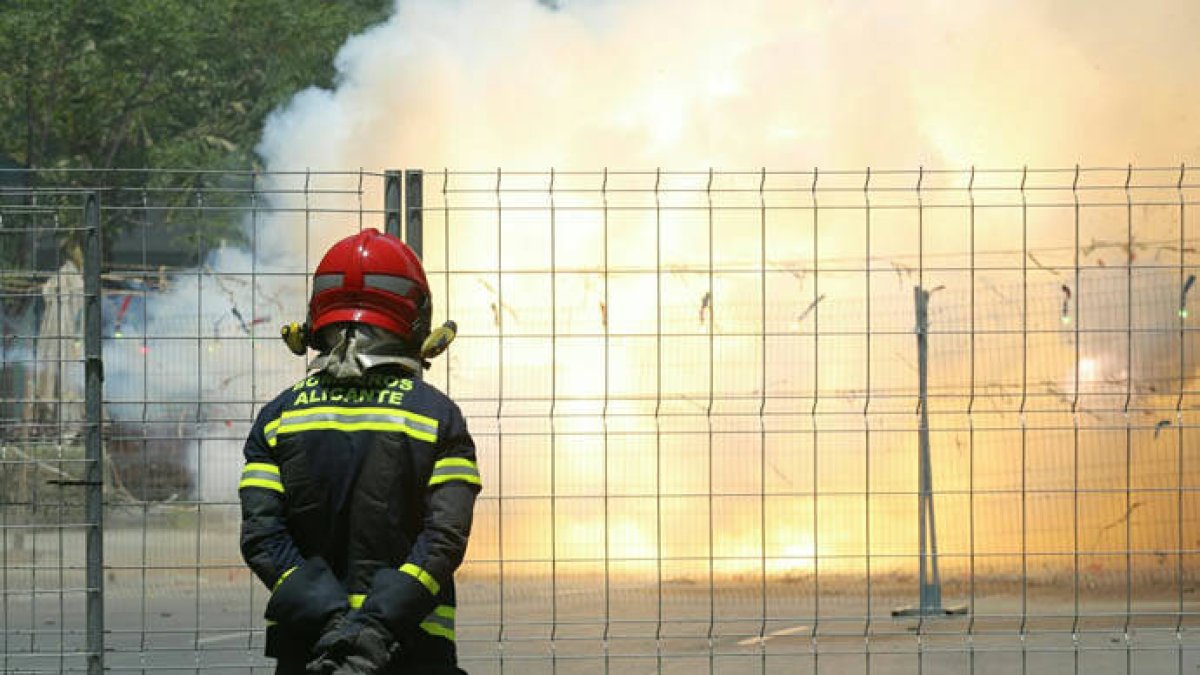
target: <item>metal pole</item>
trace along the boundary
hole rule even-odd
[[[387,233],[401,238],[402,217],[401,171],[389,170],[385,172],[384,229]]]
[[[928,413],[928,306],[930,293],[918,285],[914,287],[914,297],[918,354],[919,394],[918,406],[919,420],[918,436],[919,444],[918,466],[919,548],[919,606],[893,610],[893,616],[919,616],[924,617],[966,613],[966,607],[942,607],[940,576],[937,558],[936,528],[932,495],[932,473]]]
[[[104,672],[103,539],[103,468],[102,425],[103,365],[101,351],[101,241],[100,232],[101,224],[99,195],[93,192],[87,195],[85,205],[84,279],[85,427],[86,473],[84,479],[86,494],[86,639],[88,674],[98,675]]]
[[[929,295],[922,287],[916,285],[914,292],[918,354],[919,390],[919,503],[920,607],[923,614],[940,605],[940,589],[935,582],[930,584],[930,563],[933,568],[933,576],[936,580],[936,560],[929,561],[930,540],[933,536],[931,499],[932,481],[929,464],[930,454],[927,387],[928,383],[928,345],[927,336],[928,318],[927,314]]]
[[[406,217],[405,240],[419,258],[423,258],[423,170],[404,170],[404,193]]]

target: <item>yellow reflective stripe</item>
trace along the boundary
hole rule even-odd
[[[272,447],[276,446],[277,442],[276,437],[281,421],[279,417],[264,425],[264,432],[268,445]]]
[[[284,572],[277,580],[272,588],[272,593],[283,583],[285,579],[293,573],[299,567],[293,566]]]
[[[238,485],[239,489],[246,487],[258,487],[270,489],[279,492],[284,492],[284,487],[279,478],[280,472],[278,467],[268,463],[249,463],[243,468],[241,480]]]
[[[268,489],[284,494],[284,488],[281,482],[263,478],[244,478],[239,482],[238,489],[250,487],[256,487]]]
[[[431,477],[429,483],[430,486],[436,485],[447,482],[456,480],[482,486],[481,478],[477,475],[465,474],[444,474]]]
[[[355,609],[359,609],[365,601],[366,594],[349,594],[347,598],[350,608]]]
[[[420,628],[426,632],[432,635],[454,641],[456,638],[454,629],[429,621],[425,621],[420,624]]]
[[[366,431],[400,432],[415,438],[429,442],[436,442],[436,436],[414,430],[403,424],[380,422],[364,422],[348,423],[333,421],[317,421],[307,423],[287,425],[280,433],[294,433],[312,430],[334,430],[347,432]]]
[[[281,473],[277,465],[266,463],[255,463],[247,463],[242,472],[255,471],[259,471],[273,474],[277,476]]]
[[[455,607],[441,604],[420,623],[420,628],[429,634],[453,641],[455,640],[455,630],[454,626],[455,614]]]
[[[459,457],[441,459],[435,463],[428,485],[432,486],[451,481],[461,481],[482,486],[477,464],[470,459]]]
[[[438,426],[438,420],[406,410],[394,408],[367,407],[318,406],[307,408],[299,408],[287,411],[282,414],[281,420],[285,422],[291,419],[316,415],[326,415],[331,414],[338,415],[361,416],[402,417],[435,431]]]
[[[456,609],[454,606],[444,605],[440,605],[434,609],[434,614],[439,616],[451,619],[456,618]]]
[[[479,466],[472,461],[466,458],[448,458],[439,460],[433,464],[433,471],[436,472],[445,468],[466,468],[466,473],[474,472],[479,473]]]
[[[429,590],[431,594],[436,596],[440,589],[440,583],[427,572],[415,564],[410,563],[406,563],[398,569],[402,572],[408,574],[413,577]]]
[[[311,430],[366,431],[392,431],[404,433],[420,440],[436,443],[438,422],[434,419],[407,411],[391,408],[352,408],[323,406],[310,408],[303,408],[287,411],[282,416],[277,434],[294,433]]]

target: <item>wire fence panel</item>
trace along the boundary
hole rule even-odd
[[[475,420],[488,482],[466,576],[484,599],[464,603],[462,633],[489,650],[488,672],[1075,672],[1194,671],[1196,550],[1195,335],[1188,322],[1195,271],[1195,173],[1178,169],[745,173],[426,173],[423,194],[425,260],[446,313],[463,327],[452,354],[433,371]]]
[[[994,171],[619,172],[193,173],[19,174],[22,185],[1,192],[4,291],[4,670],[71,671],[89,666],[83,607],[88,584],[83,505],[85,389],[80,267],[72,228],[82,227],[81,186],[99,190],[106,253],[101,284],[104,385],[103,665],[110,671],[271,672],[261,653],[265,590],[247,573],[238,551],[240,447],[258,406],[303,375],[305,364],[278,343],[278,325],[304,317],[311,271],[328,244],[361,227],[387,228],[419,243],[435,297],[435,322],[455,319],[459,338],[427,375],[464,407],[476,439],[485,486],[459,588],[458,643],[464,667],[472,673],[1194,673],[1200,664],[1200,521],[1196,302],[1198,173],[1180,167]]]
[[[98,485],[88,483],[100,475],[91,468],[100,444],[92,407],[85,402],[86,378],[85,358],[100,346],[83,331],[93,309],[99,270],[92,255],[97,232],[96,203],[80,191],[31,192],[18,184],[0,194],[0,321],[4,325],[0,347],[0,492],[0,593],[0,627],[4,636],[0,667],[6,672],[56,672],[98,665],[97,633],[87,619],[100,592],[88,570],[97,568],[98,539],[88,546],[85,539],[99,534]]]

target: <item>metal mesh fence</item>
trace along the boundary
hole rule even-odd
[[[98,211],[95,195],[83,191],[47,190],[38,200],[18,185],[0,193],[0,319],[3,326],[0,367],[0,586],[5,671],[20,672],[22,665],[52,673],[93,662],[101,639],[99,617],[100,493],[88,487],[99,479],[99,334],[84,328],[99,328],[98,293],[99,268]],[[9,654],[27,655],[29,659],[9,661]]]
[[[457,634],[463,666],[472,673],[952,673],[1193,673],[1200,664],[1196,587],[1200,564],[1195,305],[1197,173],[1180,167],[1003,171],[410,173],[168,174],[21,175],[21,185],[0,192],[3,247],[3,393],[4,671],[84,670],[89,664],[86,556],[86,469],[82,225],[85,188],[99,193],[106,255],[99,276],[104,378],[103,642],[109,671],[270,672],[261,652],[264,591],[244,568],[237,550],[239,449],[258,406],[301,376],[305,365],[278,343],[278,324],[304,317],[311,268],[329,243],[361,227],[401,229],[420,246],[435,295],[435,320],[456,319],[460,336],[427,376],[462,405],[476,438],[485,485],[461,582]]]

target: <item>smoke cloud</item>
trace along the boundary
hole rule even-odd
[[[353,167],[373,168],[534,169],[654,168],[781,169],[943,166],[1177,165],[1200,152],[1200,119],[1191,75],[1200,59],[1200,6],[1184,0],[1135,5],[1119,2],[1003,2],[996,0],[841,3],[750,0],[733,5],[713,0],[566,0],[555,10],[532,0],[398,0],[391,19],[349,40],[336,58],[339,76],[334,90],[304,90],[270,118],[259,149],[270,169]]]
[[[554,7],[531,0],[399,0],[390,19],[349,40],[337,56],[336,87],[303,91],[269,117],[259,149],[268,173],[261,188],[276,192],[254,226],[255,256],[226,254],[209,263],[214,272],[151,302],[158,311],[185,311],[212,340],[179,357],[179,364],[218,364],[220,374],[150,379],[158,357],[129,353],[137,379],[188,390],[179,400],[230,400],[228,417],[238,417],[304,368],[271,337],[280,322],[304,317],[305,280],[328,243],[362,226],[379,226],[380,195],[346,177],[343,196],[308,205],[304,171],[409,168],[468,170],[757,170],[958,168],[1175,166],[1200,159],[1200,108],[1192,79],[1200,56],[1200,4],[1183,0],[1156,3],[915,0],[908,2],[565,0]],[[763,355],[756,335],[735,337],[739,324],[804,334],[813,310],[821,312],[823,329],[861,330],[862,278],[815,281],[788,273],[807,262],[808,230],[772,229],[770,298],[759,302],[757,279],[708,281],[709,249],[726,265],[761,264],[757,237],[733,213],[717,226],[729,235],[715,243],[687,235],[697,224],[668,213],[662,223],[672,262],[654,270],[655,243],[639,214],[612,225],[629,244],[606,265],[650,272],[603,285],[584,274],[558,281],[559,373],[548,372],[545,349],[507,347],[505,373],[526,373],[522,394],[627,395],[653,401],[657,368],[665,392],[689,405],[712,395],[713,387],[751,402],[765,394],[789,400],[853,390],[864,381],[864,345],[823,343],[821,382],[813,384],[802,338]],[[500,320],[509,332],[544,332],[547,320],[546,276],[509,281],[503,298],[491,274],[442,291],[465,335],[441,363],[488,364]],[[1032,347],[1044,356],[1028,377],[1032,388],[1071,390],[1059,380],[1069,372],[1097,380],[1178,373],[1179,342],[1102,348],[1085,344],[1088,368],[1074,369],[1074,353],[1053,336]],[[916,227],[910,211],[874,221],[876,270],[896,269],[897,279],[871,287],[876,307],[896,307],[895,315],[872,329],[909,331]],[[230,500],[237,479],[238,428],[198,453],[199,493],[205,500]],[[765,471],[731,442],[710,449],[738,492],[762,488],[754,476],[803,476],[798,452],[791,446]],[[861,213],[832,212],[823,220],[821,256],[862,259]],[[1034,328],[1064,325],[1058,306],[1065,279],[1037,269],[1030,278]],[[914,377],[893,354],[913,347],[907,332],[876,358],[870,388],[912,394]],[[655,320],[653,305],[638,300],[660,294],[665,332],[695,334],[660,357],[651,340],[614,341],[611,358],[598,334],[636,334]],[[726,529],[747,534],[698,551],[758,560],[760,535],[751,508]],[[653,533],[638,528],[654,514],[615,514],[610,528],[632,547],[613,556],[642,558],[654,551]],[[1154,276],[1154,328],[1177,325],[1178,274]],[[791,542],[781,555],[801,557],[838,550],[837,536],[771,531],[768,538]],[[875,463],[912,477],[911,433],[874,445]],[[544,213],[505,233],[507,251],[546,252]],[[454,366],[455,392],[488,399],[498,386],[487,369]],[[1009,364],[1021,354],[1015,339],[990,346],[997,390],[1017,391]],[[561,539],[594,557],[605,525],[588,513]],[[1030,227],[1057,259],[1038,248],[1039,260],[1061,264],[1071,239],[1048,219]],[[1008,311],[978,326],[1021,325],[1013,313],[1020,287],[1007,276],[988,301]],[[936,308],[958,307],[957,326],[975,298],[961,274],[936,297]],[[1009,214],[980,222],[980,248],[1011,239],[1020,221]],[[1081,324],[1104,315],[1123,327],[1130,308],[1084,298]],[[963,220],[925,222],[926,241],[965,242]],[[508,527],[518,548],[536,552],[546,523],[530,516],[527,529]],[[595,452],[562,462],[591,494]],[[1090,227],[1089,237],[1120,240],[1125,222],[1116,212]],[[569,230],[581,242],[604,240],[595,212]],[[512,477],[508,489],[544,495],[538,472]],[[960,393],[967,362],[961,355],[940,377]],[[465,250],[466,267],[496,269],[493,251]],[[597,260],[560,243],[559,253],[583,269],[600,269]],[[812,448],[832,468],[861,448]],[[495,222],[459,220],[460,232],[496,236]],[[1171,230],[1167,206],[1146,228]],[[546,449],[515,449],[538,467]],[[724,339],[714,352],[705,334],[713,327]],[[713,490],[700,475],[685,491]],[[998,265],[1020,266],[1020,257],[997,255]],[[635,486],[638,476],[613,476],[614,484]],[[1119,266],[1119,255],[1107,249],[1095,253]],[[962,249],[943,253],[962,264]],[[484,557],[499,555],[481,540]],[[243,326],[269,314],[268,324]],[[135,388],[128,400],[151,395]],[[895,550],[913,550],[907,538]]]
[[[1200,111],[1192,82],[1200,54],[1200,5],[1183,0],[1159,3],[917,0],[909,2],[566,0],[553,6],[531,0],[399,0],[389,20],[349,40],[337,56],[337,86],[301,92],[269,118],[259,149],[269,171],[356,167],[466,171],[631,170],[704,171],[965,168],[1176,167],[1200,155]],[[1019,271],[1025,252],[1066,269],[1076,248],[1066,210],[1031,222],[1029,250],[1011,252],[1023,222],[1015,208],[980,216],[977,245],[994,256],[967,262],[966,209],[916,219],[916,209],[874,215],[870,254],[861,240],[862,212],[825,212],[816,248],[806,222],[774,227],[760,254],[757,221],[734,211],[720,214],[713,242],[686,212],[613,216],[611,239],[622,243],[605,268],[645,272],[588,286],[587,274],[557,281],[555,301],[544,294],[550,275],[506,279],[506,295],[493,291],[494,274],[446,290],[465,337],[449,356],[456,394],[487,401],[504,385],[526,397],[605,397],[610,394],[703,410],[715,394],[759,408],[819,398],[823,407],[862,411],[865,390],[874,412],[891,405],[914,410],[915,373],[910,364],[913,269],[929,267],[915,241],[937,248],[942,265],[997,265]],[[992,330],[977,356],[962,339],[933,338],[934,388],[961,397],[967,385],[1014,402],[1029,392],[1066,407],[1080,391],[1101,394],[1160,394],[1181,379],[1181,341],[1164,332],[1178,325],[1179,272],[1075,280],[1040,266],[1026,278],[945,273],[932,310],[936,329]],[[708,554],[758,559],[760,539],[781,543],[773,555],[802,557],[859,550],[857,502],[823,510],[829,522],[812,531],[744,509],[731,511],[706,550],[704,533],[655,544],[651,512],[569,517],[553,547],[542,538],[554,525],[532,513],[511,515],[505,541],[533,559],[561,549],[593,555],[606,526],[632,547],[613,556]],[[837,479],[813,477],[820,490],[860,490],[864,460],[860,439],[804,442],[781,435],[785,450],[764,449],[756,466],[753,436],[716,439],[709,448],[714,473],[740,493],[768,489],[760,475],[800,480],[805,452]],[[503,240],[506,268],[546,269],[546,239],[554,225],[540,212],[519,223],[456,214],[455,229],[465,242]],[[551,467],[584,495],[606,489],[587,482],[607,469],[592,465],[596,452],[551,451],[523,437],[508,466]],[[501,320],[506,335],[556,330],[555,367],[547,368],[547,345],[506,346],[504,371],[525,377],[500,384],[480,363],[491,363]],[[873,439],[871,466],[893,476],[914,476],[913,430]],[[586,270],[601,269],[584,244],[604,240],[599,221],[581,216],[566,229],[579,252],[555,243],[559,259]],[[821,285],[797,272],[816,257],[898,271],[863,291],[863,274],[825,275]],[[818,340],[819,357],[803,336],[818,310],[823,331],[863,330],[864,292],[874,301],[874,341]],[[1162,206],[1137,211],[1137,238],[1162,243],[1176,233],[1173,193]],[[896,532],[894,552],[914,551],[913,515],[903,506],[875,508],[871,521]],[[1085,240],[1124,240],[1126,217],[1115,209],[1089,215]],[[757,278],[705,277],[712,255],[718,266],[770,268],[772,288],[760,304]],[[704,476],[683,476],[666,439],[659,450],[683,492],[721,491]],[[495,246],[456,246],[460,266],[496,270]],[[535,469],[506,473],[508,494],[549,493]],[[1074,466],[1047,435],[1048,475],[1065,481]],[[1000,510],[986,517],[998,541],[1012,543],[1024,536]],[[1030,540],[1060,540],[1071,519],[1059,513]],[[610,474],[613,490],[651,491],[641,475]],[[981,442],[976,457],[999,462],[1009,448],[1002,440]],[[1099,248],[1082,261],[1089,266],[1122,265],[1120,253]],[[1027,319],[1034,336],[1026,356],[1021,339],[996,336]],[[1161,340],[1126,337],[1121,331],[1134,324],[1163,331]],[[961,510],[941,521],[945,532],[966,532]],[[945,476],[965,476],[972,468],[943,459]],[[300,258],[312,259],[327,240],[318,232]],[[656,326],[665,348],[632,336]],[[738,331],[761,329],[774,332],[770,346]],[[629,465],[651,450],[631,442]],[[1025,470],[996,466],[997,482]],[[664,515],[677,528],[704,521]],[[500,553],[486,538],[479,543],[485,558]],[[1118,462],[1098,469],[1115,477],[1126,468]],[[1030,295],[1028,318],[1019,312],[1024,288]],[[1080,301],[1060,311],[1063,292]],[[1072,326],[1103,332],[1078,338]],[[611,353],[597,336],[612,331]],[[692,185],[691,200],[702,200],[703,186]],[[1130,297],[1147,300],[1131,315]],[[1182,264],[1177,251],[1159,264]],[[1104,441],[1119,449],[1124,435]]]

